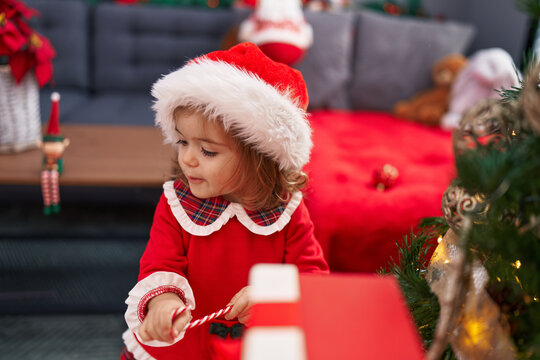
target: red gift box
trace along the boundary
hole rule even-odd
[[[419,335],[403,298],[397,281],[391,276],[382,277],[373,275],[339,274],[328,275],[294,274],[296,269],[293,265],[264,265],[255,265],[249,277],[253,290],[250,294],[254,303],[251,318],[244,338],[242,360],[279,359],[283,360],[374,359],[424,359],[424,354]],[[297,284],[296,292],[282,289],[284,283]],[[270,280],[272,272],[277,276],[276,280]],[[281,296],[286,293],[292,293],[293,297]],[[256,273],[265,272],[264,277]]]

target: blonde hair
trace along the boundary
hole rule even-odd
[[[232,192],[249,195],[242,199],[242,205],[253,210],[269,209],[289,200],[292,194],[305,188],[308,180],[307,174],[300,170],[296,171],[285,171],[280,169],[278,163],[274,161],[265,155],[258,152],[251,146],[243,142],[234,128],[226,132],[232,139],[234,145],[240,156],[240,160],[234,176],[230,179],[230,183],[235,185]],[[203,107],[195,106],[180,106],[174,110],[173,115],[174,121],[184,114],[188,115],[199,112],[208,121],[214,121],[222,126],[221,118],[205,114]],[[187,185],[188,182],[176,160],[175,162],[176,171],[174,177]]]

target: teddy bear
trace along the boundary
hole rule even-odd
[[[442,117],[447,111],[449,98],[452,85],[458,73],[468,62],[467,58],[461,54],[448,54],[440,59],[433,65],[431,73],[434,84],[432,88],[423,91],[413,96],[411,99],[397,102],[394,106],[394,114],[401,118],[407,119],[428,125],[439,126]]]

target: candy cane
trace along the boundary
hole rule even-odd
[[[218,317],[219,317],[228,313],[232,310],[233,305],[230,305],[226,307],[209,315],[207,315],[201,318],[191,322],[185,326],[184,330],[187,330],[194,327],[199,326]],[[188,308],[184,307],[182,308],[176,309],[173,313],[173,317],[172,315],[173,320],[181,314]]]
[[[216,318],[226,314],[232,310],[230,309],[234,306],[230,305],[225,308],[213,313],[209,315],[204,316],[204,317],[191,322],[190,323],[186,325],[185,330],[201,325]]]

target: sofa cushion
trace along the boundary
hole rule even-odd
[[[350,108],[347,85],[351,75],[351,60],[353,52],[353,30],[355,18],[352,12],[305,12],[306,20],[313,26],[314,43],[308,50],[304,59],[294,67],[302,72],[308,89],[310,101],[309,110],[325,108]]]
[[[232,10],[213,9],[207,10],[184,8],[141,6],[135,7],[103,3],[96,6],[95,19],[95,87],[97,91],[110,90],[141,90],[149,92],[152,84],[162,75],[181,67],[189,59],[220,48],[222,38],[236,20]]]
[[[357,42],[352,81],[350,88],[351,104],[354,109],[367,109],[390,110],[397,101],[409,98],[420,91],[432,86],[431,69],[434,63],[445,55],[451,53],[464,53],[472,40],[475,31],[473,26],[449,21],[443,22],[432,20],[413,18],[389,16],[368,11],[361,11],[357,14],[359,18]]]
[[[27,5],[39,11],[41,15],[31,19],[29,23],[36,31],[49,39],[57,54],[53,61],[53,78],[50,84],[51,87],[62,86],[85,88],[89,87],[89,44],[90,40],[88,35],[89,17],[90,11],[89,7],[85,2],[79,1],[47,0],[26,0]]]

